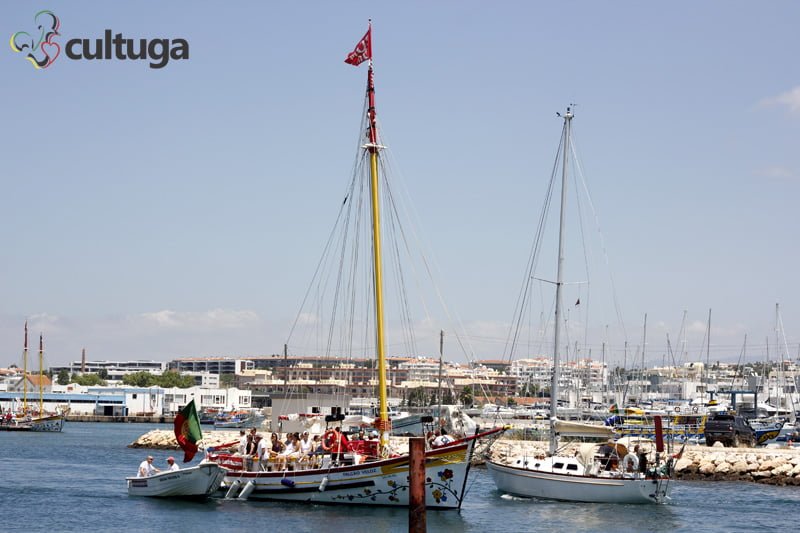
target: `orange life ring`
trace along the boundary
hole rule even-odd
[[[336,441],[336,434],[334,430],[330,429],[323,434],[322,441],[322,448],[326,451],[330,451],[333,445]]]

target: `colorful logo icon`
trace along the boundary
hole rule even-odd
[[[60,20],[52,11],[44,10],[37,13],[33,19],[39,33],[38,39],[29,33],[24,31],[17,32],[12,35],[10,41],[11,48],[16,52],[26,53],[26,59],[30,61],[36,69],[44,69],[52,65],[62,51],[60,45],[53,41],[55,37],[59,36]]]

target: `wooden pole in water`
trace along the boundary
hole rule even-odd
[[[409,450],[410,454],[409,459],[409,533],[423,533],[427,531],[426,518],[425,491],[425,441],[424,437],[413,437],[409,439]]]

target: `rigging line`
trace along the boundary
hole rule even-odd
[[[393,265],[395,272],[394,283],[398,299],[398,312],[401,324],[401,336],[405,338],[406,351],[414,355],[418,354],[413,325],[413,319],[408,299],[408,293],[405,287],[405,276],[401,259],[402,255],[398,243],[398,229],[402,233],[402,227],[397,213],[391,188],[387,180],[385,184],[385,202],[387,210],[388,228],[390,239],[390,249],[394,260]]]
[[[583,167],[580,159],[577,155],[577,147],[573,134],[573,147],[576,170],[576,174],[581,177],[581,183],[585,192],[587,201],[595,220],[595,224],[599,235],[602,250],[611,284],[612,292],[612,296],[617,317],[623,332],[623,337],[626,341],[628,337],[622,314],[621,307],[618,300],[615,279],[611,267],[604,235],[599,220],[599,215],[594,206],[588,184],[584,178]]]
[[[584,181],[582,174],[579,178],[580,168],[577,164],[578,156],[576,150],[575,143],[574,130],[571,129],[571,144],[572,158],[575,163],[576,172],[573,173],[574,192],[576,204],[576,210],[583,253],[586,280],[587,280],[585,312],[584,329],[584,337],[583,342],[585,345],[588,341],[589,315],[589,307],[592,303],[590,296],[590,281],[592,278],[590,275],[590,264],[588,254],[587,240],[585,232],[585,226],[583,218],[583,213],[580,190],[581,181]],[[580,295],[580,285],[578,291]]]
[[[310,284],[304,296],[299,310],[290,330],[287,340],[288,345],[291,338],[297,325],[310,293],[320,273],[321,268],[324,264],[328,253],[332,244],[343,215],[348,202],[344,202],[340,207],[333,227],[330,233],[327,241],[317,265]],[[356,180],[352,180],[349,191],[352,191],[352,186]]]
[[[562,126],[562,132],[553,165],[549,182],[546,191],[544,203],[540,212],[539,220],[527,263],[521,291],[519,292],[512,319],[512,324],[507,337],[503,358],[510,360],[514,357],[514,350],[519,334],[519,330],[523,317],[517,313],[522,313],[525,306],[525,301],[530,289],[531,280],[536,270],[546,224],[547,216],[549,212],[556,180],[559,161],[564,146],[564,136],[563,131],[566,126]]]
[[[434,252],[428,247],[431,258],[429,262],[427,254],[421,254],[420,259],[437,296],[439,302],[450,323],[455,322],[458,327],[451,328],[458,345],[469,361],[474,361],[474,351],[469,343],[469,337],[466,333],[463,323],[457,313],[451,313],[433,273],[442,271],[437,266]],[[419,216],[413,217],[416,213],[412,202],[396,203],[396,205],[403,208],[408,215],[410,221],[419,220]],[[419,248],[424,250],[423,242],[419,234],[416,230],[416,226],[412,224],[411,229],[411,234],[415,242],[419,243]],[[408,236],[402,224],[400,228],[404,243],[409,255],[411,255]],[[405,197],[410,198],[408,190],[402,187],[405,183],[400,179],[401,192],[405,192]],[[391,164],[395,164],[392,152],[388,150],[390,157]],[[426,302],[423,300],[427,315],[430,316]],[[416,271],[415,263],[412,262],[412,268]],[[421,275],[414,278],[421,279]],[[398,219],[400,210],[398,208]]]

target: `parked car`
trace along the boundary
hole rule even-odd
[[[707,446],[711,446],[717,442],[721,442],[727,447],[738,447],[742,445],[755,446],[756,442],[755,432],[744,417],[731,413],[716,413],[708,417],[705,425],[705,429],[704,433]]]

